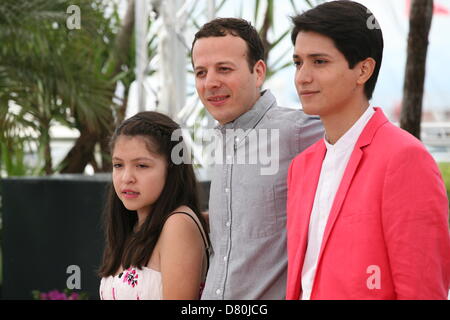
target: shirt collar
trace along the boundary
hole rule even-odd
[[[352,150],[357,141],[360,135],[367,123],[375,112],[374,108],[369,106],[366,110],[347,132],[333,145],[327,142],[326,137],[324,139],[327,151],[338,152],[343,152],[351,148]]]
[[[260,97],[251,109],[240,116],[233,121],[229,122],[224,125],[219,125],[214,128],[223,131],[229,129],[248,129],[253,128],[256,124],[264,115],[267,111],[272,105],[276,104],[276,99],[268,89],[260,93],[262,94]]]

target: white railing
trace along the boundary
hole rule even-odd
[[[443,146],[450,147],[450,122],[425,122],[421,124],[421,139],[424,144],[432,146]]]

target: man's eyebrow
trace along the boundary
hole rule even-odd
[[[308,57],[330,57],[332,56],[326,53],[314,53],[312,54],[308,54]]]
[[[231,61],[222,61],[215,63],[215,66],[228,65],[234,65],[232,66],[236,65]],[[204,69],[207,67],[202,66],[198,66],[193,69],[195,70]]]
[[[223,61],[216,63],[216,65],[220,65],[229,64],[234,65],[234,63],[230,61]]]
[[[326,53],[312,53],[307,55],[307,57],[313,58],[316,57],[330,57],[331,59],[331,55],[330,55]],[[293,59],[300,59],[300,56],[296,54],[294,54],[293,57]]]

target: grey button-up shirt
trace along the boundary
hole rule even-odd
[[[267,89],[251,109],[232,122],[217,128],[220,142],[219,147],[223,149],[223,160],[214,165],[210,192],[209,211],[210,236],[212,247],[209,269],[202,299],[284,299],[287,272],[286,225],[286,202],[287,192],[286,177],[289,164],[296,155],[321,138],[324,133],[319,118],[305,115],[303,111],[278,107],[275,98]]]

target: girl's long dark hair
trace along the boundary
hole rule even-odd
[[[102,265],[99,270],[99,277],[105,277],[115,274],[121,265],[125,268],[132,266],[140,268],[147,265],[159,237],[164,224],[168,216],[179,206],[185,205],[192,209],[201,223],[205,232],[207,228],[206,223],[200,212],[198,186],[192,164],[182,161],[180,165],[173,163],[171,159],[172,148],[182,142],[182,136],[176,141],[171,141],[172,132],[181,128],[166,115],[156,112],[147,111],[139,113],[123,122],[115,131],[110,142],[111,154],[117,139],[120,135],[144,137],[150,151],[155,152],[165,157],[168,163],[166,181],[160,196],[152,207],[152,212],[147,217],[143,224],[135,234],[133,229],[137,222],[137,213],[126,209],[114,190],[113,184],[111,183],[107,202],[104,213],[105,246]]]

